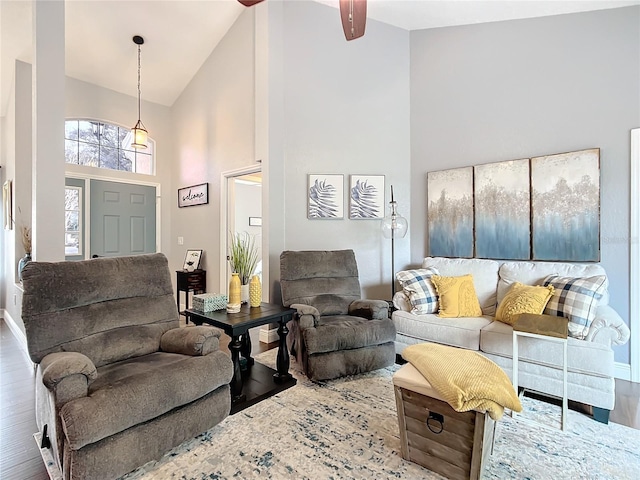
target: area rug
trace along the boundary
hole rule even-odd
[[[316,384],[308,381],[293,362],[291,370],[298,380],[297,385],[226,419],[205,433],[176,447],[157,462],[151,462],[125,476],[123,480],[157,480],[174,479],[191,480],[272,479],[276,480],[361,479],[439,479],[443,477],[401,458],[395,400],[391,378],[398,365],[370,373]],[[566,432],[559,431],[560,407],[524,397],[524,413],[513,420],[507,413],[498,424],[493,454],[483,479],[640,479],[640,431],[615,424],[603,425],[578,412],[570,411]],[[256,356],[256,360],[274,368],[276,351],[272,350]]]

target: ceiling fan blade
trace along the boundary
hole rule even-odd
[[[360,37],[364,35],[366,22],[367,0],[340,0],[340,14],[344,33],[347,41],[349,41]]]
[[[239,2],[240,3],[246,7],[250,7],[254,5],[263,1],[264,0],[238,0]]]

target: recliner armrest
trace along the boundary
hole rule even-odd
[[[221,329],[211,326],[193,326],[195,327],[177,328],[169,330],[162,335],[160,343],[160,349],[165,352],[172,353],[195,356],[204,356],[219,350],[219,339],[222,333]]]
[[[297,310],[296,314],[294,318],[299,324],[301,328],[310,328],[316,326],[320,317],[320,313],[317,308],[310,305],[304,304],[291,304],[290,307]]]
[[[42,382],[54,395],[56,405],[60,405],[74,399],[83,397],[88,394],[88,387],[97,377],[97,371],[95,366],[91,360],[86,356],[77,352],[57,352],[46,355],[40,363],[40,367],[42,374]]]
[[[389,317],[389,305],[387,301],[379,300],[362,299],[360,300],[356,300],[349,305],[349,315],[358,316],[369,319],[384,319]]]
[[[617,312],[613,308],[608,305],[602,305],[597,307],[596,312],[596,316],[590,327],[589,331],[585,340],[609,346],[616,345],[624,345],[629,339],[630,335],[630,331],[628,327]]]

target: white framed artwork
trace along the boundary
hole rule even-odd
[[[344,176],[341,174],[308,174],[308,219],[344,219]]]
[[[349,219],[380,219],[384,218],[385,213],[384,209],[385,181],[384,175],[350,175],[349,204]]]

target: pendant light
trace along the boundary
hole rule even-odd
[[[141,72],[141,45],[145,43],[143,37],[137,35],[133,37],[133,42],[138,46],[138,84],[137,82],[138,90],[138,121],[131,131],[133,140],[131,146],[136,149],[147,149],[147,143],[148,133],[141,119],[141,90],[140,86]]]

